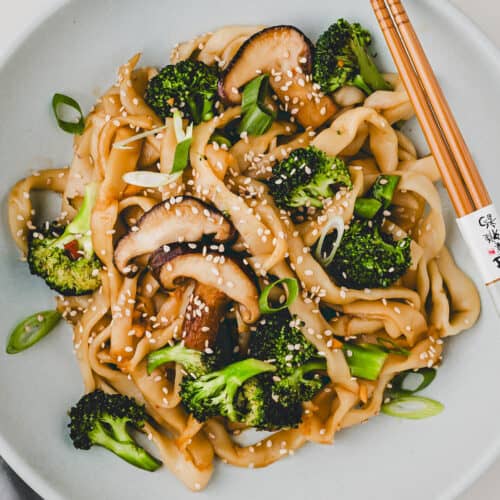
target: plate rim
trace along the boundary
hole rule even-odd
[[[500,49],[489,37],[477,23],[458,7],[453,4],[448,0],[437,2],[433,0],[419,0],[429,9],[437,11],[452,23],[474,36],[477,44],[481,46],[485,54],[489,57],[500,72]],[[20,477],[26,484],[45,500],[53,499],[64,500],[63,496],[58,492],[49,479],[45,478],[33,467],[8,442],[4,437],[0,428],[0,456]],[[500,455],[500,435],[484,452],[482,458],[472,464],[467,473],[459,479],[450,484],[444,492],[439,495],[439,500],[453,499],[464,492],[486,472]],[[52,0],[51,4],[39,12],[4,48],[0,48],[0,70],[14,57],[22,43],[48,19],[54,15],[65,6],[78,0]]]

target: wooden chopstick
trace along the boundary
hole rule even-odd
[[[416,72],[421,80],[423,88],[427,91],[427,96],[435,114],[439,125],[453,154],[458,169],[464,180],[469,193],[476,209],[478,209],[491,204],[491,199],[477,168],[444,95],[418,37],[413,27],[405,9],[400,0],[386,0],[402,40],[412,60]]]
[[[370,0],[374,11],[416,114],[435,159],[445,186],[458,216],[457,223],[481,274],[483,280],[490,293],[499,316],[500,312],[500,240],[498,232],[500,217],[488,193],[456,122],[443,94],[428,60],[400,0]]]
[[[461,217],[474,211],[474,205],[467,192],[464,181],[457,168],[453,157],[443,136],[436,123],[436,118],[428,103],[426,94],[422,87],[411,60],[400,38],[384,0],[371,0],[373,9],[411,102],[415,104],[415,111],[432,153],[435,159],[457,215]]]

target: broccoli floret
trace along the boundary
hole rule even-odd
[[[186,372],[193,378],[197,378],[210,372],[216,368],[218,360],[217,354],[212,354],[184,347],[180,342],[172,346],[168,346],[149,354],[147,360],[148,361],[147,368],[149,374],[158,367],[169,362],[175,362],[181,364]]]
[[[220,370],[203,375],[197,378],[185,377],[182,382],[180,394],[183,402],[188,410],[198,421],[202,422],[213,416],[223,416],[234,422],[238,422],[242,416],[238,409],[237,392],[245,382],[253,377],[262,373],[275,371],[276,369],[273,365],[254,359],[250,358],[233,363]]]
[[[350,189],[352,185],[350,174],[343,160],[339,158],[327,156],[324,152],[313,146],[294,150],[288,157],[273,168],[273,174],[269,182],[270,191],[278,206],[283,209],[292,209],[311,206],[322,209],[324,199],[331,198],[334,194],[336,187],[344,186]]]
[[[148,83],[145,93],[145,100],[162,119],[173,115],[173,110],[178,109],[182,111],[184,117],[197,124],[211,119],[214,115],[214,109],[217,97],[218,79],[219,75],[216,67],[209,66],[200,61],[186,60],[173,65],[167,65],[154,77]]]
[[[238,392],[238,409],[241,416],[239,421],[251,427],[254,427],[258,429],[271,431],[284,428],[292,428],[296,427],[300,424],[302,415],[302,407],[301,400],[297,399],[296,401],[285,406],[273,395],[273,382],[270,376],[262,375],[253,378],[246,382]]]
[[[97,192],[97,184],[90,184],[86,188],[83,204],[72,222],[67,225],[65,229],[55,224],[50,225],[32,232],[29,239],[27,260],[32,274],[42,277],[49,287],[64,295],[74,296],[88,294],[98,289],[101,284],[100,271],[102,265],[94,253],[90,231],[91,215]]]
[[[293,319],[286,310],[281,312],[266,316],[257,326],[251,335],[249,345],[249,354],[256,358],[274,364],[277,369],[272,377],[271,394],[274,401],[282,406],[292,409],[292,414],[297,406],[301,407],[302,402],[311,400],[324,384],[323,380],[313,374],[325,370],[326,366],[324,359],[319,359],[319,355],[314,345],[306,339],[299,328],[297,319]]]
[[[249,343],[249,355],[257,359],[271,363],[275,365],[279,376],[287,376],[292,373],[297,368],[301,366],[313,358],[318,357],[316,348],[305,338],[300,329],[298,320],[291,317],[288,311],[284,310],[277,313],[266,315],[252,330]]]
[[[272,391],[274,396],[280,404],[286,407],[292,407],[298,402],[307,401],[311,400],[318,391],[323,387],[324,382],[317,372],[326,371],[326,361],[323,359],[312,360],[297,368],[289,375],[274,383]]]
[[[343,86],[347,85],[356,86],[368,94],[376,90],[391,90],[390,85],[386,82],[368,53],[367,48],[371,42],[371,34],[358,23],[351,24],[344,19],[340,19],[332,25],[318,38],[313,64],[313,80],[320,85],[323,92],[333,92]]]
[[[339,247],[331,264],[328,269],[330,273],[340,285],[355,289],[374,288],[385,288],[389,286],[406,273],[411,264],[411,252],[410,248],[411,238],[407,237],[396,242],[390,235],[382,232],[376,221],[356,219],[352,221],[348,229],[344,234]]]
[[[161,462],[153,457],[141,447],[137,445],[130,435],[127,426],[131,426],[139,430],[143,428],[147,415],[143,406],[138,404],[132,399],[119,394],[107,394],[100,390],[97,390],[84,396],[80,400],[69,412],[70,422],[68,426],[70,430],[70,436],[75,447],[79,449],[88,450],[94,445],[99,445],[109,450],[131,464],[149,471],[153,471],[161,467]]]

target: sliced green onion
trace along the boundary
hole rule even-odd
[[[188,138],[178,143],[176,147],[171,172],[173,174],[181,172],[187,167],[189,160],[189,155],[190,147],[192,142],[192,138]]]
[[[238,128],[238,133],[242,133],[246,132],[250,135],[257,136],[264,134],[271,126],[273,122],[273,118],[270,114],[262,110],[257,104],[248,110],[243,116]]]
[[[244,88],[242,96],[242,112],[245,113],[256,105],[260,106],[268,90],[268,86],[269,78],[267,74],[263,74],[248,82]]]
[[[269,75],[263,74],[250,81],[244,88],[242,98],[242,112],[243,116],[238,128],[238,134],[246,132],[250,135],[258,136],[264,134],[271,126],[275,118],[275,114],[264,104],[269,93]]]
[[[358,198],[355,203],[355,207],[354,210],[356,215],[364,219],[373,219],[382,207],[382,203],[380,201],[373,198]]]
[[[299,293],[299,287],[297,279],[293,278],[283,278],[266,286],[259,297],[259,307],[262,314],[269,314],[283,310],[290,306],[296,299]],[[285,285],[287,292],[287,300],[281,305],[274,308],[269,305],[268,298],[271,291],[274,287],[281,284]]]
[[[400,176],[396,175],[380,175],[376,180],[371,190],[371,193],[374,198],[382,203],[384,209],[387,209],[391,205],[394,194],[397,187],[400,181]]]
[[[127,145],[138,140],[154,135],[167,128],[167,124],[154,129],[139,133],[133,136],[123,140],[113,143],[113,147],[117,149],[133,149],[133,147]]]
[[[52,108],[58,124],[60,128],[66,132],[73,134],[80,135],[84,132],[85,124],[84,115],[78,102],[72,98],[63,94],[55,93],[52,99]],[[68,106],[77,112],[79,116],[78,121],[66,121],[61,116],[61,107],[65,106]]]
[[[424,389],[430,385],[434,379],[437,373],[436,369],[426,367],[415,371],[413,370],[406,371],[399,374],[391,381],[390,395],[394,396],[405,395],[411,395]]]
[[[172,174],[183,171],[187,166],[189,162],[189,153],[192,141],[193,133],[193,123],[189,124],[185,131],[183,129],[183,124],[182,117],[179,111],[175,111],[173,115],[174,131],[177,141],[172,167],[170,173]]]
[[[188,138],[192,138],[193,127],[193,123],[189,124],[184,132],[183,125],[183,119],[181,113],[178,111],[174,111],[173,116],[174,131],[176,138],[177,142],[181,142]]]
[[[57,324],[62,317],[60,313],[54,310],[49,310],[36,313],[26,318],[19,323],[10,334],[6,349],[7,354],[16,354],[32,346],[48,334]]]
[[[388,356],[387,352],[378,346],[373,344],[351,344],[345,343],[342,348],[351,372],[352,376],[362,378],[368,380],[376,380],[379,376],[385,362]]]
[[[383,347],[387,348],[388,352],[408,357],[411,353],[411,351],[400,346],[393,340],[388,338],[377,337],[377,343]]]
[[[331,264],[334,258],[343,237],[345,229],[344,219],[340,216],[336,215],[331,217],[327,224],[323,228],[315,250],[316,259],[326,268]],[[324,248],[327,236],[332,230],[336,230],[337,232],[335,239],[332,244],[331,251],[327,254]]]
[[[232,146],[232,142],[225,136],[219,133],[214,133],[211,137],[209,141],[209,143],[214,143],[214,142],[222,146],[224,145],[228,147],[228,148]]]
[[[411,396],[402,396],[382,405],[381,410],[384,413],[393,417],[409,419],[422,419],[438,415],[440,413],[444,410],[444,405],[437,401],[425,397],[409,395]]]
[[[122,176],[123,181],[130,185],[146,188],[157,188],[172,183],[180,176],[180,172],[173,174],[167,174],[158,172],[142,171],[133,171],[127,173]]]

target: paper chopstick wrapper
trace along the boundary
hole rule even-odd
[[[491,204],[467,215],[457,219],[457,223],[482,276],[484,282],[489,290],[500,316],[500,221],[495,206]]]

